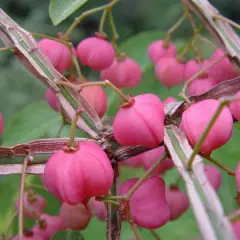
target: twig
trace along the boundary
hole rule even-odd
[[[229,174],[227,175],[234,176],[235,176],[235,172],[232,170],[226,167],[210,156],[207,156],[201,153],[198,153],[198,155],[199,155],[211,162],[223,170]]]
[[[33,160],[33,159],[29,154],[29,156],[25,158],[22,169],[21,179],[20,188],[19,205],[19,212],[18,225],[19,223],[18,230],[18,235],[21,240],[23,238],[23,234],[24,216],[24,194],[25,176],[26,170],[29,162]]]

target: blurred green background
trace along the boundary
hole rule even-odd
[[[61,122],[60,117],[48,107],[44,100],[44,94],[45,86],[24,69],[20,62],[9,52],[0,52],[0,110],[3,114],[6,126],[4,136],[1,140],[3,145],[11,145],[24,142],[44,136],[49,137],[55,136]],[[136,88],[127,92],[134,94],[149,92],[159,95],[163,99],[170,95],[175,97],[180,87],[168,89],[161,85],[154,75],[154,70],[146,54],[147,46],[154,40],[164,38],[168,28],[172,26],[181,15],[183,10],[180,0],[153,0],[149,1],[143,0],[122,0],[114,10],[114,15],[120,38],[119,42],[121,49],[125,51],[141,65],[143,72],[142,83]],[[54,36],[59,32],[64,32],[73,20],[77,16],[83,11],[107,3],[103,0],[89,0],[87,4],[72,16],[58,26],[54,28],[48,14],[49,0],[0,0],[0,7],[27,31],[39,32]],[[0,235],[4,230],[14,210],[14,202],[18,195],[19,181],[19,176],[0,177]],[[197,239],[198,232],[192,212],[188,211],[179,220],[169,223],[158,231],[162,239]],[[225,146],[214,153],[214,157],[234,169],[240,157],[239,141],[240,133],[236,126],[232,140]],[[220,195],[226,213],[230,214],[236,207],[234,199],[235,193],[235,184],[232,178],[223,173],[223,183],[220,191]],[[98,30],[99,13],[84,20],[80,26],[76,28],[71,37],[76,47],[81,39],[91,35]],[[240,2],[236,0],[214,0],[213,2],[224,15],[238,22],[240,21]],[[89,228],[82,233],[86,239],[104,239],[105,234],[104,223],[93,219]],[[174,35],[174,39],[180,51],[192,33],[189,23],[185,23]],[[59,204],[45,192],[39,191],[50,201],[46,212],[57,215]],[[109,115],[113,115],[117,108],[117,97],[109,91]],[[135,170],[123,169],[122,181],[130,176],[132,177],[141,176],[143,170]],[[133,235],[128,225],[124,223],[121,240],[127,240]],[[167,184],[175,180],[177,175],[175,170],[165,177]],[[208,46],[202,45],[201,50],[206,57],[212,53]],[[145,230],[141,230],[142,239],[153,239],[150,233]],[[69,238],[63,234],[58,235],[53,239],[80,239],[75,235]],[[68,127],[65,128],[61,136],[68,136]],[[39,183],[39,178],[30,178],[30,182]],[[88,75],[92,77],[97,78],[97,73]],[[17,223],[15,220],[14,227],[16,235]]]

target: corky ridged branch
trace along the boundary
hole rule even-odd
[[[213,191],[204,173],[201,158],[197,156],[190,172],[185,168],[192,151],[188,144],[186,138],[179,130],[177,126],[171,125],[166,127],[165,143],[176,166],[185,181],[194,212],[204,239],[235,239],[229,223],[222,210],[222,208],[216,195]],[[77,101],[68,90],[67,88],[56,84],[57,81],[69,81],[58,73],[47,59],[41,52],[32,36],[18,25],[0,9],[0,37],[7,47],[14,47],[14,52],[20,60],[36,77],[40,79],[56,93],[65,111],[72,120],[78,107]],[[8,173],[21,173],[23,159],[10,159],[15,156],[25,156],[33,154],[36,158],[27,168],[26,172],[30,173],[41,174],[44,168],[44,161],[46,161],[46,156],[42,158],[42,154],[47,154],[43,148],[48,147],[47,153],[52,153],[66,144],[67,139],[45,139],[33,141],[25,144],[20,144],[11,148],[4,147],[0,147],[0,158],[2,158],[0,172],[1,174]],[[223,20],[215,19],[215,15],[219,15],[218,11],[205,0],[183,0],[183,2],[201,18],[208,27],[211,33],[217,40],[223,50],[228,53],[228,57],[240,67],[240,63],[239,38],[232,29],[230,25]],[[78,127],[88,134],[92,138],[107,152],[111,159],[119,160],[136,155],[147,150],[139,146],[124,149],[120,147],[116,150],[112,150],[111,145],[108,140],[109,132],[106,133],[106,128],[102,123],[98,116],[95,112],[81,96],[80,100],[84,113],[78,120]],[[209,98],[217,98],[236,93],[240,89],[239,78],[237,78],[218,85],[202,95],[191,97],[190,100],[199,101]],[[120,239],[120,225],[116,208],[113,212],[110,206],[109,213],[110,218],[108,224],[110,231],[115,225],[114,231],[108,232],[108,239]],[[184,109],[184,102],[166,107],[166,117],[172,120],[180,116]],[[116,192],[117,177],[118,173],[116,170],[114,190]],[[77,141],[87,141],[90,139],[74,139]],[[210,207],[211,212],[206,209],[206,204]],[[6,165],[5,159],[11,163]],[[31,148],[35,143],[36,149]],[[39,154],[40,160],[37,159]]]

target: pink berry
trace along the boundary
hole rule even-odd
[[[234,101],[230,104],[229,108],[234,118],[239,121],[240,119],[240,101],[238,100],[239,101]],[[239,98],[240,96],[240,91],[239,91],[234,95]]]
[[[235,234],[237,240],[240,240],[240,220],[238,220],[233,222],[232,223],[232,227]]]
[[[139,95],[133,98],[131,103],[127,106],[122,106],[119,110],[114,120],[113,125],[113,132],[114,136],[118,143],[122,145],[141,145],[147,148],[158,147],[163,140],[164,134],[164,112],[162,103],[158,97],[152,94],[142,94],[144,95]]]
[[[221,184],[221,180],[222,180],[221,174],[219,170],[213,166],[209,165],[205,165],[204,167],[205,173],[208,179],[208,180],[212,186],[216,191],[218,190]]]
[[[219,62],[210,68],[208,72],[210,77],[217,80],[219,82],[220,82],[234,78],[240,75],[240,74],[234,66],[229,60],[227,57],[225,57]],[[224,53],[221,49],[217,49],[210,59],[210,64],[224,55]]]
[[[59,231],[65,230],[66,227],[65,226],[63,220],[60,216],[51,216],[47,214],[41,214],[40,219],[38,222],[38,224],[33,227],[33,231],[34,235],[40,236],[43,238],[41,239],[47,240],[51,239],[52,236]]]
[[[34,214],[35,214],[39,215],[42,214],[47,205],[47,201],[39,195],[37,195],[33,190],[29,190],[24,192],[24,216],[30,218],[34,218]],[[17,209],[19,209],[19,198],[15,203]]]
[[[89,210],[83,203],[79,203],[79,204],[73,206],[66,203],[62,203],[60,211],[60,215],[67,229],[68,228],[74,230],[82,230],[86,228],[91,218],[91,214]]]
[[[85,87],[81,92],[81,94],[85,99],[93,108],[97,113],[98,113],[99,117],[103,117],[107,109],[107,96],[102,87],[98,86],[88,86],[90,87]]]
[[[58,111],[60,110],[60,103],[55,93],[49,88],[48,87],[45,93],[45,98],[48,104],[53,110]]]
[[[214,114],[219,106],[219,102],[217,100],[209,99],[197,103],[192,105],[183,113],[181,122],[180,127],[185,133],[187,135],[188,139],[193,147],[197,142],[201,136],[208,124]],[[232,134],[233,122],[231,114],[229,110],[225,107],[219,116],[202,145],[199,151],[209,156],[213,150],[220,147],[226,143],[230,138]]]
[[[186,193],[183,192],[175,188],[169,188],[171,189],[167,189],[165,194],[166,194],[167,203],[168,203],[170,210],[170,219],[173,220],[177,219],[178,218],[188,209],[189,205],[189,201],[187,196]]]
[[[133,168],[141,167],[142,165],[142,159],[141,155],[143,154],[139,154],[139,155],[129,158],[120,162],[120,165],[127,166]]]
[[[172,97],[170,97],[166,98],[163,102],[163,105],[164,107],[170,103],[176,102],[177,100],[176,99]]]
[[[98,196],[106,194],[112,186],[113,176],[113,170],[109,160],[106,154],[96,143],[90,142],[82,142],[76,149],[76,151],[68,152],[61,150],[56,151],[49,159],[46,165],[42,179],[48,190],[57,198],[71,205],[75,205],[94,196]]]
[[[102,70],[107,68],[110,67],[114,60],[115,56],[115,52],[111,44],[107,41],[98,37],[91,37],[85,39],[78,44],[77,50],[79,58],[82,64],[88,66],[93,69],[96,70]]]
[[[155,162],[161,158],[161,156],[165,153],[165,149],[162,145],[161,147],[156,148],[148,151],[142,154],[141,155],[141,161],[145,170],[147,170],[152,167],[152,166]],[[153,172],[153,175],[157,175],[162,174],[166,171],[173,168],[174,166],[174,164],[172,160],[168,158],[166,158],[163,162],[159,164],[158,168]]]
[[[39,46],[42,51],[47,57],[53,65],[60,73],[64,73],[71,65],[71,55],[68,47],[60,43],[53,40],[47,39],[43,39],[38,42],[38,44]],[[72,51],[76,52],[75,50]]]
[[[108,80],[114,84],[116,86],[120,88],[131,88],[139,84],[141,79],[142,73],[140,66],[132,59],[128,57],[123,58],[125,59],[115,59],[112,65],[108,68],[102,71],[101,72],[101,80]]]
[[[2,114],[0,111],[0,137],[3,133],[4,124]]]
[[[166,43],[166,42],[162,40],[158,40],[151,43],[148,48],[148,56],[153,63],[156,64],[159,59],[163,57],[175,57],[177,53],[176,46],[172,43]]]
[[[168,222],[170,218],[170,212],[165,195],[165,183],[163,179],[159,177],[150,177],[142,183],[139,188],[135,191],[130,199],[129,203],[131,216],[134,223],[141,227],[149,229],[153,229],[158,228],[162,226]],[[138,179],[130,179],[123,184],[120,191],[121,195],[126,194],[134,185]]]
[[[163,85],[164,85],[169,88],[180,84],[185,80],[185,76],[184,74],[185,68],[184,64],[179,61],[174,57],[163,57],[156,63],[155,70],[156,75]]]
[[[93,215],[94,215],[100,220],[105,221],[107,218],[107,210],[105,205],[102,201],[98,201],[95,199],[91,199],[88,204],[88,205],[91,210]]]
[[[195,60],[191,60],[187,62],[185,66],[185,78],[188,79],[189,79],[197,73],[201,71],[203,68],[207,66],[208,62],[206,59],[203,63],[199,63]],[[206,72],[202,74],[199,78],[207,78],[208,74],[207,72]]]
[[[210,78],[198,78],[194,80],[190,83],[190,84],[188,88],[188,95],[191,96],[199,95],[209,90],[217,84],[217,83],[214,79]]]

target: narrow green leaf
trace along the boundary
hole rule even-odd
[[[12,145],[26,142],[43,136],[55,126],[60,123],[60,115],[52,110],[44,101],[40,101],[35,103],[28,105],[19,112],[15,114],[12,118],[8,123],[4,131],[3,140],[3,145]]]
[[[55,26],[62,22],[64,20],[77,10],[89,0],[67,0],[69,1],[63,0],[51,0],[49,8],[49,14],[52,21]]]

